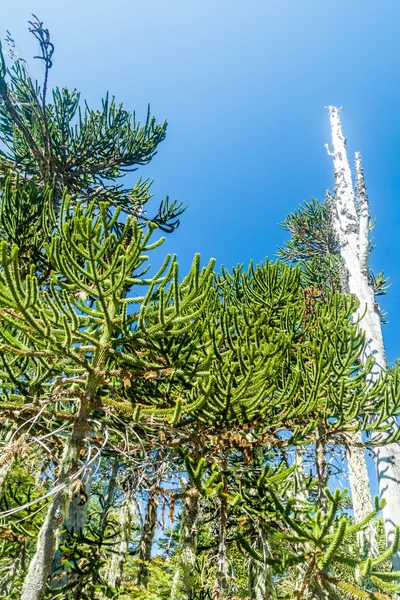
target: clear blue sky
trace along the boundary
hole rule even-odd
[[[205,263],[211,255],[227,266],[272,257],[285,235],[277,226],[293,208],[314,196],[322,200],[326,190],[333,187],[333,167],[323,145],[331,140],[326,105],[343,106],[342,119],[351,152],[361,150],[373,216],[377,218],[373,267],[386,270],[394,284],[383,304],[389,312],[389,325],[384,328],[389,361],[400,355],[400,267],[400,139],[399,0],[250,0],[244,1],[194,0],[69,0],[65,3],[46,0],[3,0],[0,34],[3,39],[9,28],[26,59],[36,53],[36,48],[27,31],[27,20],[34,11],[51,30],[56,49],[50,83],[79,89],[94,108],[107,90],[143,118],[149,101],[158,120],[169,119],[168,135],[155,160],[140,173],[155,179],[154,192],[159,199],[166,194],[190,204],[179,229],[168,241],[164,249],[177,252],[184,271],[195,252],[200,252]]]

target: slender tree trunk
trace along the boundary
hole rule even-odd
[[[71,494],[68,512],[67,516],[63,524],[62,529],[77,537],[82,536],[85,525],[89,499],[91,491],[91,487],[94,470],[95,465],[90,465],[87,471],[80,478],[76,480],[71,488]],[[55,589],[63,587],[72,581],[76,581],[80,577],[75,573],[71,573],[63,567],[62,554],[59,548],[56,549],[50,570],[50,586]],[[59,544],[64,542],[66,535],[61,535]]]
[[[296,467],[295,476],[295,483],[294,496],[299,505],[303,505],[309,501],[309,494],[307,488],[307,480],[304,463],[304,454],[302,445],[296,447],[295,463]],[[319,469],[323,474],[322,479],[326,479],[327,475],[326,466],[325,450],[322,437],[322,435],[317,438],[317,445],[321,445],[316,453],[316,454],[321,453],[321,461],[319,464]],[[304,581],[305,569],[304,565],[297,565],[293,570],[294,589],[299,589]],[[272,573],[272,568],[271,571],[270,579],[273,584]],[[308,544],[304,544],[305,549]],[[299,519],[303,519],[300,515]],[[317,458],[317,463],[319,462]]]
[[[113,505],[117,480],[118,471],[120,466],[119,461],[116,456],[113,461],[106,494],[99,526],[99,532],[102,539],[104,535],[107,525],[108,515]]]
[[[92,464],[79,480],[75,480],[67,517],[64,522],[62,529],[64,529],[72,535],[78,537],[82,536],[85,525],[92,485],[92,481],[96,465]],[[73,582],[76,583],[79,581],[79,574],[64,568],[62,558],[62,553],[59,548],[56,550],[50,571],[50,586],[55,590]],[[118,469],[118,462],[115,458],[106,496],[106,500],[100,523],[99,532],[103,537],[108,512],[112,504],[112,492],[115,486]],[[59,545],[65,541],[66,535],[62,534],[60,537]]]
[[[90,466],[79,480],[73,490],[73,496],[69,506],[68,515],[64,523],[64,528],[73,535],[78,537],[82,535],[85,526],[88,507],[88,503],[90,496],[95,465],[91,464]]]
[[[61,464],[59,483],[63,487],[54,494],[44,522],[38,536],[36,552],[30,564],[24,584],[24,588],[21,600],[41,600],[44,595],[46,585],[54,555],[58,545],[59,538],[71,499],[73,485],[70,481],[70,477],[78,467],[80,451],[83,447],[87,428],[87,420],[89,412],[90,403],[88,399],[82,398],[80,409],[74,424],[72,434],[66,444]]]
[[[150,488],[148,502],[139,546],[137,583],[138,587],[147,588],[149,576],[149,565],[151,558],[151,553],[154,537],[157,521],[157,514],[159,490],[166,471],[168,467],[165,451],[159,451],[155,460],[156,464],[160,458],[162,460],[156,469],[154,485]]]
[[[326,504],[325,489],[328,483],[328,474],[325,447],[325,429],[322,423],[320,421],[317,426],[316,435],[316,464],[317,486],[318,486],[317,493],[317,499],[320,506],[325,506]]]
[[[184,593],[186,598],[190,598],[192,594],[194,585],[197,550],[197,522],[199,514],[199,495],[197,489],[188,485],[185,494],[185,499],[183,508],[181,525],[180,530],[180,539],[178,551],[178,559],[171,592],[171,600],[176,600],[181,591]]]
[[[295,462],[296,466],[295,477],[295,483],[296,487],[295,492],[295,497],[301,502],[305,502],[308,500],[308,496],[306,480],[306,476],[304,464],[304,454],[302,445],[296,447]]]
[[[218,553],[217,572],[217,577],[213,588],[212,595],[212,600],[222,600],[226,597],[228,586],[228,575],[227,552],[226,542],[227,532],[228,506],[227,500],[225,496],[220,496],[219,535]]]
[[[129,478],[124,482],[125,490],[123,504],[120,511],[119,524],[120,529],[118,542],[116,548],[113,552],[106,576],[108,584],[115,589],[121,586],[124,565],[128,554],[132,531],[132,527],[136,519],[136,512],[135,497],[137,489],[136,482]]]
[[[364,448],[360,445],[362,442],[362,435],[359,431],[349,435],[349,442],[346,452],[346,456],[348,467],[350,488],[351,490],[354,515],[356,522],[361,522],[373,509],[370,488],[370,484],[366,459]],[[375,521],[371,521],[365,528],[357,533],[357,541],[361,556],[367,555],[372,556],[377,556],[379,552],[378,546],[376,526]],[[341,291],[344,294],[350,294],[347,267],[342,266],[340,271]],[[360,238],[367,239],[369,234],[368,226],[365,222],[365,211],[363,211],[363,217],[360,216]],[[360,264],[364,264],[368,257],[365,253],[369,250],[368,245],[363,244],[363,249],[360,248]]]
[[[151,559],[151,553],[154,537],[157,520],[158,496],[158,487],[155,483],[150,489],[147,506],[139,545],[137,583],[138,587],[147,588],[149,576],[149,563]]]
[[[332,222],[340,247],[342,257],[347,271],[349,291],[358,297],[360,304],[355,317],[361,319],[360,326],[365,333],[367,342],[361,359],[365,360],[372,355],[375,360],[375,369],[372,380],[377,379],[381,371],[386,370],[386,359],[380,317],[373,290],[368,280],[369,237],[369,207],[359,153],[356,157],[356,172],[358,211],[357,215],[355,199],[350,168],[347,156],[346,147],[337,108],[330,106],[329,110],[332,134],[336,200],[332,207]],[[389,444],[376,449],[376,463],[380,495],[386,502],[383,513],[387,544],[393,541],[396,525],[400,524],[400,444]],[[363,500],[367,493],[364,489],[362,495],[355,503],[363,513],[369,512]],[[400,557],[397,553],[393,558],[393,565],[396,570],[400,570]],[[361,469],[360,465],[354,464],[351,468],[353,475]],[[353,480],[352,488],[357,495],[357,486]],[[357,520],[362,519],[366,514],[355,515]],[[359,459],[365,461],[360,452]]]
[[[266,560],[271,556],[271,552],[268,540],[260,527],[253,523],[251,527],[251,541],[252,547],[264,557],[259,560],[249,556],[248,569],[248,585],[249,597],[253,600],[276,600],[276,590],[272,575],[273,575],[271,567],[267,564]],[[302,456],[300,448],[296,448],[296,458],[295,460],[299,467],[296,471],[295,476],[295,485],[293,489],[293,495],[298,498],[299,489],[302,485],[302,476],[304,473],[298,460],[298,455]],[[261,471],[265,465],[264,452],[263,447],[257,447],[253,449],[253,468],[257,469]],[[250,488],[250,495],[256,496],[258,492],[256,488]]]
[[[149,576],[149,563],[151,559],[151,553],[154,537],[157,519],[158,495],[158,490],[155,484],[150,490],[140,542],[139,546],[137,583],[138,587],[147,588]]]

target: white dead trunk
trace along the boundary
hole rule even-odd
[[[347,271],[349,292],[358,297],[360,303],[355,318],[361,319],[360,326],[365,333],[367,342],[361,359],[365,360],[372,355],[376,361],[372,379],[376,380],[381,372],[386,369],[386,359],[380,317],[374,297],[374,292],[368,281],[369,235],[369,207],[361,165],[360,155],[356,156],[357,182],[359,210],[357,214],[355,197],[345,143],[337,108],[330,106],[329,111],[332,134],[336,201],[332,208],[332,221]],[[400,445],[390,444],[378,448],[376,462],[380,494],[387,502],[383,512],[387,544],[392,542],[396,525],[400,524]],[[360,474],[360,461],[365,462],[365,458],[353,452],[349,454],[349,464],[353,477],[352,489],[357,497],[355,503],[360,511],[368,513],[371,507],[370,499],[366,508],[365,504],[366,490],[358,497],[359,486],[354,480],[354,473]],[[396,570],[400,568],[400,558],[397,554],[392,561]],[[356,514],[357,521],[363,517]]]
[[[362,166],[361,156],[358,151],[355,156],[355,163],[356,185],[358,209],[359,221],[359,263],[362,276],[368,280],[369,260],[369,228],[370,216],[368,199]]]
[[[349,473],[349,477],[355,518],[358,523],[372,511],[372,506],[369,479],[367,465],[365,458],[365,451],[363,447],[356,445],[357,441],[361,444],[362,440],[361,433],[357,432],[351,436],[350,444],[347,451],[347,458]],[[375,521],[371,520],[365,528],[357,533],[357,540],[361,556],[377,556],[379,553]]]

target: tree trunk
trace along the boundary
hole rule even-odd
[[[136,514],[135,497],[137,489],[136,484],[130,477],[124,482],[125,490],[123,504],[120,510],[119,525],[120,526],[118,542],[116,548],[113,552],[107,572],[106,578],[110,587],[117,588],[121,586],[124,565],[128,554],[132,531],[132,526],[136,519]]]
[[[347,448],[347,458],[349,473],[349,478],[351,490],[355,520],[359,522],[372,511],[372,506],[369,479],[364,448],[353,444],[357,442],[362,443],[362,438],[361,433],[356,433],[351,436],[352,445]],[[363,558],[379,555],[375,520],[369,522],[365,528],[357,533],[357,539],[360,553]]]
[[[88,507],[88,502],[91,494],[92,480],[96,465],[92,463],[74,487],[74,493],[69,506],[68,515],[64,523],[64,528],[73,535],[78,537],[82,535],[85,526]]]
[[[76,481],[74,488],[74,492],[69,506],[68,515],[64,522],[62,529],[67,530],[71,535],[78,536],[82,536],[85,525],[88,508],[88,504],[92,487],[92,481],[96,466],[95,464],[91,464],[89,468],[82,478]],[[76,583],[79,579],[78,573],[71,573],[63,568],[62,554],[59,548],[55,552],[54,559],[51,566],[50,573],[50,585],[53,589],[62,588],[73,581]],[[106,496],[105,504],[99,526],[99,531],[101,538],[104,534],[108,512],[112,504],[112,496],[116,482],[116,477],[119,466],[118,460],[114,459],[113,465]],[[65,535],[61,535],[60,540],[60,545],[65,541]]]
[[[67,517],[63,523],[62,530],[66,530],[70,534],[77,537],[82,536],[85,525],[89,499],[91,491],[91,486],[95,465],[92,464],[84,474],[74,482],[71,491],[71,495]],[[55,589],[60,588],[78,579],[79,575],[70,573],[63,567],[62,554],[59,547],[55,552],[50,571],[50,586]],[[64,542],[67,536],[61,535],[59,544]]]
[[[217,571],[217,577],[213,588],[212,595],[212,600],[222,600],[226,597],[228,586],[228,575],[227,552],[226,542],[227,532],[228,504],[225,496],[220,496],[220,513],[218,554]]]
[[[151,554],[157,519],[158,495],[157,486],[153,486],[150,490],[142,532],[139,546],[137,583],[138,587],[147,588],[149,576],[149,563],[151,558]]]
[[[167,456],[165,451],[159,451],[156,456],[154,462],[159,465],[155,467],[154,485],[150,488],[147,507],[139,546],[137,583],[138,587],[147,588],[149,576],[149,565],[151,558],[151,554],[157,520],[157,514],[159,490],[168,467]]]
[[[180,539],[178,551],[178,559],[171,592],[171,600],[175,600],[179,597],[179,593],[182,591],[186,598],[190,598],[193,592],[194,584],[194,575],[196,563],[197,549],[197,522],[199,514],[199,495],[197,489],[188,485],[185,494],[185,499],[183,508],[181,525],[180,530]]]
[[[304,454],[302,446],[297,446],[295,452],[295,463],[296,467],[295,476],[295,487],[294,494],[296,498],[300,503],[308,501],[309,497],[307,489],[307,479],[305,471],[304,460]]]
[[[107,524],[107,520],[109,512],[113,505],[117,480],[118,471],[120,466],[119,461],[117,457],[113,458],[112,466],[110,476],[108,482],[108,486],[105,499],[101,517],[100,521],[99,528],[100,537],[103,538],[106,530]]]
[[[351,173],[337,107],[330,106],[329,110],[332,133],[336,200],[332,207],[332,222],[340,247],[341,254],[347,270],[349,291],[359,299],[360,303],[355,315],[356,320],[361,319],[360,326],[365,333],[367,342],[361,359],[365,361],[370,355],[375,358],[375,370],[372,377],[373,382],[379,377],[380,372],[386,370],[386,359],[380,317],[373,290],[368,281],[369,234],[369,209],[360,156],[356,154],[356,173],[358,209],[357,213]],[[380,495],[386,502],[383,513],[387,544],[393,541],[396,525],[400,524],[400,444],[390,444],[378,448],[376,454],[376,463]],[[368,493],[364,488],[362,493],[355,503],[364,514],[356,515],[356,520],[362,519],[369,512],[371,502],[367,510],[364,499]],[[365,471],[366,467],[354,463],[350,469],[353,474]],[[400,570],[400,557],[397,553],[393,558],[393,565],[396,570]],[[358,495],[360,487],[353,481],[352,487]],[[365,462],[365,457],[359,452],[359,460]]]
[[[24,588],[21,600],[41,600],[44,595],[46,585],[54,555],[58,545],[59,538],[65,518],[67,514],[73,491],[73,482],[69,479],[78,468],[80,452],[84,445],[90,404],[88,399],[82,398],[79,412],[74,423],[72,434],[65,447],[61,465],[59,483],[60,489],[54,494],[44,522],[38,536],[36,552],[30,564],[24,584]]]
[[[317,500],[320,506],[326,507],[325,489],[328,484],[328,474],[325,450],[325,429],[322,423],[320,421],[317,426],[316,435],[316,459],[317,491]]]

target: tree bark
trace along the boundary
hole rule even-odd
[[[149,576],[149,565],[151,558],[151,554],[157,520],[157,514],[159,490],[168,467],[167,456],[165,450],[160,450],[157,454],[155,460],[156,465],[160,459],[160,462],[155,469],[154,482],[149,491],[148,502],[139,546],[137,583],[138,587],[147,588]]]
[[[228,586],[228,575],[227,552],[226,542],[227,532],[228,506],[227,500],[225,496],[221,495],[220,499],[219,532],[218,554],[217,571],[217,577],[213,588],[212,595],[212,600],[222,600],[226,597]]]
[[[114,588],[120,588],[122,581],[124,565],[128,554],[132,531],[132,526],[136,519],[136,514],[135,497],[137,488],[133,480],[129,479],[124,482],[125,488],[123,503],[120,511],[119,524],[120,528],[119,533],[119,539],[116,548],[113,552],[106,576],[108,584]]]
[[[72,499],[69,508],[68,514],[63,527],[73,535],[78,536],[82,535],[85,525],[88,508],[88,503],[90,496],[95,465],[92,464],[76,485]]]
[[[157,486],[154,485],[150,490],[143,527],[139,546],[137,583],[138,587],[147,588],[149,576],[149,563],[151,558],[151,554],[157,519],[158,495]]]
[[[69,507],[66,518],[63,524],[62,529],[77,537],[82,536],[85,525],[88,508],[88,503],[91,491],[91,486],[95,465],[92,464],[87,471],[79,479],[75,480],[73,487],[72,485]],[[57,548],[52,563],[50,570],[50,586],[55,589],[60,588],[78,579],[79,575],[70,573],[63,567],[62,554],[59,548]],[[58,546],[66,540],[66,535],[61,535]]]
[[[186,598],[191,598],[194,586],[194,573],[196,564],[197,548],[197,522],[199,514],[199,496],[198,492],[195,488],[188,485],[186,489],[180,531],[180,540],[178,550],[178,559],[171,592],[171,600],[177,600],[181,591],[184,593]]]
[[[27,575],[25,579],[23,592],[21,600],[41,600],[44,595],[46,585],[54,555],[58,545],[59,538],[65,518],[67,514],[72,495],[73,485],[70,478],[74,471],[78,468],[80,451],[84,446],[90,403],[88,399],[82,398],[80,409],[74,424],[72,434],[66,444],[61,464],[59,483],[62,487],[54,494],[44,522],[40,530],[37,542],[36,553],[31,561]]]
[[[349,473],[349,477],[355,518],[358,523],[372,511],[372,507],[369,478],[365,456],[365,452],[364,448],[353,444],[356,442],[362,443],[362,437],[360,432],[351,435],[351,441],[354,443],[347,448],[347,458]],[[357,533],[357,540],[360,553],[363,558],[374,556],[378,556],[379,552],[375,521],[371,520],[365,528]]]
[[[317,426],[316,435],[316,459],[317,491],[317,500],[320,506],[326,507],[325,489],[328,483],[328,474],[325,449],[325,429],[322,423],[320,421]]]
[[[117,457],[113,458],[112,466],[110,476],[108,482],[108,486],[101,517],[99,528],[99,532],[102,539],[104,535],[107,525],[107,520],[109,512],[112,508],[114,499],[117,482],[117,478],[118,472],[120,466],[119,461]]]
[[[298,501],[302,503],[308,501],[307,480],[304,463],[304,454],[302,446],[297,446],[295,452],[295,463],[296,467],[295,476],[295,496]]]
[[[369,238],[369,205],[361,165],[360,155],[356,157],[356,176],[358,196],[358,215],[357,212],[350,168],[347,156],[346,146],[337,108],[330,106],[329,110],[332,134],[336,200],[332,207],[332,222],[340,247],[341,254],[347,270],[349,291],[359,299],[360,303],[354,318],[360,321],[360,327],[366,334],[366,345],[360,360],[364,361],[371,355],[375,360],[375,367],[371,380],[376,381],[382,371],[386,370],[386,358],[380,317],[373,290],[368,280]],[[376,463],[380,496],[387,501],[383,513],[387,545],[393,541],[396,525],[400,524],[400,444],[390,444],[377,448]],[[356,515],[357,522],[365,517],[371,507],[371,502],[367,511],[364,500],[367,493],[364,489],[362,495],[356,499],[356,504],[363,513]],[[351,470],[353,476],[366,466],[357,465],[356,458]],[[400,569],[400,555],[393,556],[393,565],[396,571]],[[360,488],[354,481],[352,487],[357,495]],[[365,463],[365,458],[360,452],[358,458]]]

